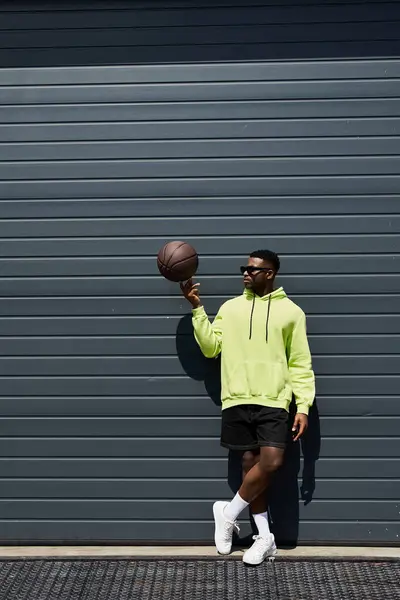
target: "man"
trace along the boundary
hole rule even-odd
[[[245,552],[243,559],[245,563],[255,565],[276,554],[275,540],[269,528],[266,493],[273,475],[282,464],[288,437],[297,442],[308,426],[308,412],[315,395],[315,383],[306,331],[306,320],[303,311],[287,297],[282,288],[274,290],[274,281],[280,267],[279,257],[272,251],[262,250],[251,253],[246,266],[241,267],[245,287],[243,295],[230,300],[223,304],[211,325],[199,295],[199,285],[189,281],[181,286],[182,292],[193,307],[193,322],[195,338],[203,354],[210,359],[221,353],[222,417],[221,445],[231,450],[243,452],[243,482],[238,492],[231,502],[216,502],[213,507],[215,526],[215,543],[219,554],[230,554],[233,531],[238,529],[236,520],[241,512],[249,506],[259,533],[250,549]],[[294,394],[297,411],[290,437],[288,412]]]

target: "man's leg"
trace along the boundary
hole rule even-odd
[[[251,502],[249,508],[260,536],[267,539],[270,535],[270,532],[268,516],[268,504],[265,492],[259,495],[256,499]],[[254,451],[248,451],[243,454],[242,461],[242,481],[244,480],[247,474],[260,460],[260,450],[258,449]]]
[[[266,500],[264,496],[266,490],[270,484],[274,474],[282,464],[284,456],[284,449],[267,446],[259,448],[259,455],[255,454],[256,451],[246,451],[243,456],[243,464],[244,478],[241,487],[231,502],[223,506],[224,503],[217,503],[219,510],[224,512],[220,516],[220,520],[224,518],[233,525],[239,515],[246,507],[250,505],[253,515],[263,515],[264,521],[255,519],[258,528],[261,527],[264,534],[269,536],[269,528],[267,516],[267,507]]]
[[[270,542],[263,551],[265,556],[272,556],[276,549],[273,537],[269,531],[269,527],[266,501],[264,494],[270,484],[274,474],[282,464],[288,435],[288,414],[285,410],[253,405],[235,407],[223,412],[223,424],[221,440],[222,445],[234,450],[239,450],[241,445],[244,452],[243,463],[244,478],[241,487],[231,502],[216,502],[213,507],[215,526],[215,541],[218,551],[222,554],[227,554],[231,551],[232,533],[237,526],[236,520],[241,512],[249,505],[253,513],[260,535],[256,545],[258,549],[256,558],[260,554],[259,549],[262,540]],[[260,564],[252,562],[248,564]]]
[[[249,507],[260,536],[264,538],[269,538],[271,531],[270,533],[268,510],[268,504],[267,495],[264,491],[250,503]],[[242,480],[243,482],[249,472],[260,460],[260,451],[259,449],[255,451],[248,451],[243,454],[242,461]]]
[[[244,480],[250,470],[259,462],[260,458],[260,452],[259,447],[257,450],[244,452],[242,459],[242,482]],[[257,498],[250,503],[250,508],[252,515],[257,514],[265,512],[267,509],[267,503],[265,494],[260,494]]]
[[[238,493],[243,500],[249,504],[253,504],[255,509],[264,508],[266,504],[262,504],[260,497],[268,488],[276,471],[280,468],[283,462],[284,454],[284,449],[270,446],[264,446],[260,448],[259,460],[255,461],[254,465],[247,471]]]
[[[260,449],[256,448],[255,450],[248,450],[243,452],[241,463],[242,469],[242,482],[243,482],[247,474],[260,460]],[[249,503],[240,496],[240,492],[238,492],[232,501],[228,505],[225,511],[225,515],[230,521],[234,522],[239,514],[243,510],[247,507]],[[267,509],[266,499],[264,494],[260,494],[260,496],[250,503],[250,509],[253,515],[255,514],[264,513]]]
[[[265,446],[260,448],[259,456],[257,460],[252,457],[251,452],[245,452],[244,457],[246,473],[241,486],[238,492],[232,501],[227,506],[225,510],[225,515],[228,520],[235,521],[239,515],[248,505],[252,505],[252,509],[256,510],[266,508],[266,505],[262,495],[270,485],[273,476],[283,463],[284,453],[284,449],[269,446]]]
[[[238,405],[222,411],[221,438],[221,445],[235,452],[246,452],[250,449],[254,449],[258,452],[258,446],[256,432],[251,423],[252,413],[256,407],[250,405]],[[249,504],[238,495],[237,493],[231,502],[219,501],[215,502],[213,506],[213,511],[215,526],[215,531],[214,538],[217,549],[220,554],[229,554],[232,546],[232,536],[234,531],[238,532],[239,528],[236,522],[237,517]],[[228,506],[230,510],[227,511]]]
[[[262,447],[258,455],[245,453],[243,457],[243,482],[238,494],[244,499],[248,501],[259,535],[254,537],[254,543],[245,553],[243,557],[243,563],[250,565],[260,565],[266,558],[275,556],[277,551],[274,537],[270,532],[268,516],[266,491],[270,484],[274,473],[280,467],[279,452],[283,455],[284,451],[282,449],[272,448],[278,451],[278,455],[273,451],[271,453],[271,447]],[[254,496],[259,490],[263,490],[258,495]]]

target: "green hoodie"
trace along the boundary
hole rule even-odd
[[[304,312],[286,296],[282,287],[263,297],[256,296],[251,290],[245,290],[243,295],[228,301],[222,305],[215,319],[211,325],[204,308],[200,307],[193,310],[193,322],[195,338],[203,354],[210,359],[221,354],[222,409],[244,404],[255,404],[288,410],[294,393],[298,411],[307,415],[315,395],[315,381],[306,331],[306,320]]]

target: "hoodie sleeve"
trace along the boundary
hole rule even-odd
[[[192,311],[192,320],[195,338],[204,356],[208,358],[215,358],[221,352],[222,342],[222,310],[219,311],[212,324],[209,319],[203,306]]]
[[[287,351],[287,355],[289,371],[297,407],[297,412],[308,414],[310,408],[314,401],[315,395],[315,377],[312,368],[312,361],[307,337],[306,326],[306,318],[303,312],[295,324],[288,340]]]

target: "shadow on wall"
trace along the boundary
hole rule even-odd
[[[305,505],[309,504],[312,500],[315,487],[315,465],[320,453],[320,428],[318,408],[316,402],[310,411],[309,420],[309,428],[300,443],[289,444],[286,452],[284,465],[279,471],[269,492],[269,505],[271,524],[271,529],[275,535],[278,545],[288,547],[297,545],[299,529],[299,496]],[[198,381],[203,381],[208,395],[215,404],[220,405],[220,359],[206,359],[202,354],[194,338],[191,315],[189,314],[182,318],[178,326],[176,340],[176,345],[178,357],[184,370],[189,377]],[[237,492],[241,484],[241,453],[230,452],[228,460],[228,484],[233,493]],[[236,544],[247,546],[250,542],[250,537],[242,540],[236,540]],[[292,421],[295,414],[295,404],[293,401],[290,408]],[[251,518],[252,530],[256,533],[255,524]]]
[[[208,395],[216,405],[221,405],[221,401],[220,358],[212,359],[206,359],[200,350],[194,338],[191,313],[183,317],[178,324],[176,338],[176,344],[177,354],[183,369],[188,376],[197,381],[203,381]]]
[[[263,60],[386,57],[400,55],[400,40],[398,34],[400,15],[400,3],[383,1],[326,3],[320,0],[278,0],[274,2],[259,0],[249,3],[244,0],[217,1],[201,0],[151,0],[139,3],[124,1],[106,3],[95,0],[69,0],[68,7],[36,0],[29,4],[13,0],[5,0],[0,7],[1,32],[0,41],[0,67],[69,66]]]
[[[284,464],[275,479],[269,495],[269,503],[271,523],[271,528],[279,545],[289,546],[296,546],[299,532],[299,495],[305,506],[312,501],[315,488],[315,464],[319,457],[321,440],[318,407],[316,402],[309,413],[309,427],[300,443],[292,443],[288,445]],[[293,419],[295,412],[295,403],[291,405],[291,418]],[[304,459],[301,464],[301,453]]]

